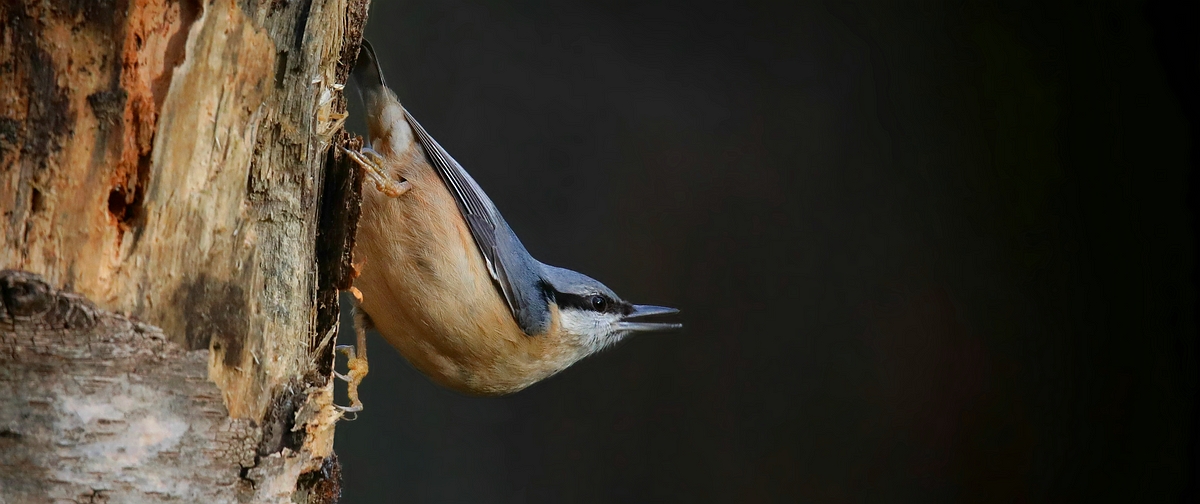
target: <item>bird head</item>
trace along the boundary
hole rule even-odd
[[[595,353],[616,343],[634,333],[674,330],[683,327],[678,323],[649,322],[642,319],[653,316],[675,314],[679,311],[673,308],[632,304],[623,300],[601,282],[575,271],[542,264],[542,277],[548,295],[559,311],[563,336],[586,349],[588,354]]]

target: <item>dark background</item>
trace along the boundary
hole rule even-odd
[[[361,389],[366,409],[356,422],[339,425],[337,447],[344,472],[344,502],[1175,502],[1196,499],[1197,370],[1194,213],[1197,64],[1196,7],[1163,2],[868,1],[788,4],[582,1],[374,1],[367,33],[379,52],[388,82],[423,125],[478,179],[536,258],[596,276],[630,301],[680,307],[687,328],[680,333],[639,336],[512,397],[470,398],[434,386],[374,335],[370,374]]]

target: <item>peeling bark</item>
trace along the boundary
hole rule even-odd
[[[337,494],[329,372],[338,311],[337,291],[349,284],[349,264],[361,181],[333,146],[350,142],[339,121],[346,108],[341,91],[357,53],[368,5],[367,0],[112,0],[43,2],[2,0],[0,10],[0,264],[11,289],[33,289],[97,321],[87,328],[58,326],[39,317],[0,321],[0,388],[0,465],[0,502],[34,502],[81,498],[88,487],[121,502],[180,499],[220,502],[320,501]],[[62,460],[76,460],[62,478],[51,474]],[[156,443],[196,449],[138,447],[162,435]]]

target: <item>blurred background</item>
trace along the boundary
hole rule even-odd
[[[434,386],[376,335],[371,338],[371,372],[361,389],[366,408],[357,421],[339,425],[337,442],[347,503],[440,502],[1194,502],[1197,496],[1197,370],[1194,218],[1198,71],[1196,6],[1162,2],[908,1],[799,2],[461,1],[374,1],[367,33],[400,100],[488,192],[534,257],[597,277],[630,301],[679,307],[686,327],[682,332],[639,336],[514,396],[476,399]],[[344,315],[341,340],[352,341],[351,320]],[[354,98],[352,128],[364,132]]]

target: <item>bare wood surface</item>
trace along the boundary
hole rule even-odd
[[[80,356],[79,369],[63,354],[37,346],[68,334],[44,325],[0,328],[9,384],[58,372],[89,384],[77,389],[28,389],[11,385],[8,409],[1,411],[0,459],[26,450],[37,401],[53,398],[39,415],[67,414],[64,403],[77,392],[127,419],[123,424],[101,416],[79,417],[77,446],[108,447],[89,455],[114,457],[143,425],[134,418],[151,418],[145,405],[122,409],[116,403],[135,396],[153,376],[175,386],[173,400],[202,401],[170,414],[189,422],[188,433],[211,433],[214,426],[253,426],[234,437],[258,440],[249,460],[239,453],[210,461],[210,482],[233,482],[239,501],[303,500],[336,494],[326,482],[338,472],[332,452],[334,418],[328,377],[332,354],[327,338],[336,332],[338,287],[346,287],[360,182],[331,145],[349,141],[339,125],[346,103],[340,92],[356,55],[368,5],[366,0],[235,1],[231,0],[101,0],[86,2],[0,0],[0,237],[0,267],[40,274],[49,289],[74,292],[95,305],[97,332],[71,332],[80,342],[117,341],[112,348]],[[31,458],[16,466],[26,478],[43,477],[50,459]],[[26,495],[14,476],[0,480],[0,502]],[[195,462],[157,454],[162,479],[180,484],[165,465]],[[168,369],[157,369],[150,359],[120,361],[122,355],[161,355]],[[105,436],[122,442],[87,444],[88,436]],[[102,365],[106,355],[125,364]],[[221,408],[203,401],[216,397]]]

